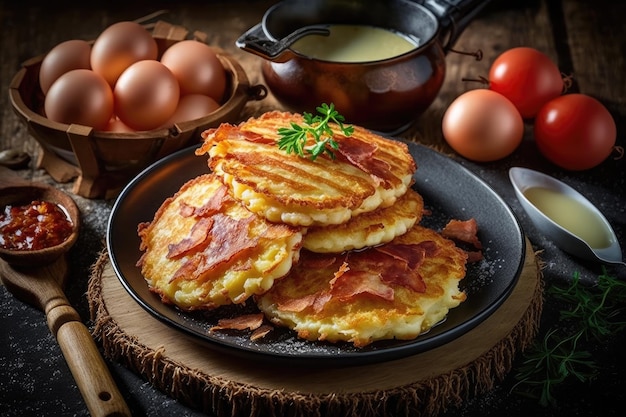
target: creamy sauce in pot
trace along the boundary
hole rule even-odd
[[[565,229],[577,236],[589,244],[593,248],[605,248],[611,245],[611,234],[603,221],[591,210],[573,198],[569,196],[547,188],[539,187],[532,187],[524,191],[526,198],[548,217]]]
[[[307,35],[299,39],[291,45],[291,49],[301,54],[317,59],[335,62],[363,62],[383,60],[400,55],[415,49],[418,45],[418,41],[413,39],[406,35],[389,30],[371,26],[359,25],[337,25],[328,26],[330,32],[328,36],[313,34]]]

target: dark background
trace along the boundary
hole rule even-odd
[[[626,118],[626,57],[625,2],[573,0],[537,1],[495,1],[477,17],[463,33],[454,49],[471,51],[480,48],[485,55],[482,61],[454,53],[448,54],[446,81],[438,97],[431,107],[403,137],[438,147],[489,183],[512,207],[544,265],[543,272],[546,287],[566,284],[578,272],[586,285],[592,285],[603,269],[599,264],[581,261],[564,253],[534,228],[516,200],[506,174],[510,166],[526,166],[554,176],[574,187],[600,208],[614,228],[624,249],[626,242],[626,209],[624,160],[608,159],[598,167],[582,172],[567,172],[547,162],[538,152],[532,138],[532,125],[527,124],[524,142],[513,155],[495,163],[481,164],[471,163],[451,153],[441,136],[441,118],[447,106],[457,96],[471,87],[461,78],[487,74],[490,62],[500,53],[513,46],[532,46],[545,52],[557,62],[562,72],[574,75],[573,90],[592,95],[606,105],[616,120],[618,131],[617,145],[625,146]],[[233,40],[259,20],[272,1],[207,1],[198,2],[92,2],[77,6],[64,2],[1,1],[0,6],[1,43],[0,48],[0,149],[19,148],[35,157],[39,149],[11,108],[7,92],[10,81],[22,62],[34,56],[43,54],[58,43],[72,38],[93,39],[107,26],[120,20],[133,20],[159,10],[167,10],[162,19],[208,33],[207,41],[233,53],[247,72],[253,84],[261,83],[258,58],[237,50]],[[43,313],[14,299],[4,287],[0,287],[0,415],[87,416],[88,412],[58,347],[47,327]],[[447,416],[621,416],[626,398],[622,384],[626,367],[623,351],[626,335],[622,330],[601,342],[585,342],[582,347],[591,351],[600,371],[596,378],[587,382],[568,380],[555,389],[557,405],[548,407],[540,406],[536,399],[524,397],[511,390],[516,381],[514,375],[524,358],[518,358],[510,375],[486,395],[467,400],[463,408],[450,410]],[[70,254],[72,273],[66,290],[68,297],[89,326],[89,311],[85,294],[91,266],[102,247],[111,200],[90,200],[76,197],[86,222],[79,242]],[[131,410],[138,416],[193,416],[199,414],[157,391],[141,378],[118,364],[109,362],[110,368]],[[538,341],[551,329],[566,326],[559,319],[559,310],[564,307],[547,294]],[[266,100],[244,108],[242,119],[280,106],[270,95]],[[51,182],[47,174],[32,165],[19,173],[25,177]],[[626,267],[607,267],[608,273],[626,279]],[[71,189],[71,184],[58,184],[61,188]]]

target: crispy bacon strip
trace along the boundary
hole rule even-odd
[[[274,329],[274,327],[268,324],[265,324],[254,330],[250,337],[250,341],[255,341],[260,339],[264,337]]]
[[[179,206],[179,213],[182,217],[187,218],[193,216],[195,211],[195,207],[186,203],[185,201],[181,201],[181,202]]]
[[[343,136],[340,143],[339,152],[350,161],[366,161],[372,158],[377,149],[377,146],[371,143],[366,142],[351,136]]]
[[[377,146],[354,137],[351,136],[342,138],[339,146],[338,153],[349,162],[363,171],[369,174],[378,184],[382,184],[387,188],[392,186],[391,182],[392,178],[389,177],[390,166],[387,162],[373,157],[374,154],[377,149]]]
[[[247,232],[250,224],[254,219],[254,216],[239,220],[233,219],[220,213],[218,213],[209,218],[203,218],[194,226],[194,230],[200,223],[212,222],[210,229],[207,233],[207,244],[205,248],[186,261],[176,272],[171,279],[170,282],[180,279],[192,280],[216,268],[223,263],[231,261],[235,258],[240,258],[257,245],[258,238],[250,239]],[[189,250],[186,246],[179,248],[180,252],[184,249]]]
[[[269,145],[273,145],[277,142],[276,141],[275,139],[270,137],[266,137],[258,133],[249,131],[243,131],[243,130],[239,132],[245,140],[249,142],[265,144]]]
[[[389,301],[393,301],[394,297],[394,293],[393,289],[384,283],[380,273],[376,273],[363,271],[353,271],[349,270],[337,276],[330,281],[331,287],[331,293],[332,297],[337,298],[342,301],[348,300],[357,294],[366,293],[376,296]]]
[[[227,123],[223,123],[219,127],[207,129],[201,133],[201,136],[204,141],[203,145],[195,151],[196,155],[201,155],[208,152],[210,147],[222,141],[229,140],[244,140],[257,143],[266,144],[275,144],[275,139],[270,137],[266,137],[261,134],[254,132],[242,130],[238,126]]]
[[[336,294],[333,294],[329,291],[325,290],[323,291],[311,294],[298,298],[291,298],[279,303],[278,308],[283,311],[300,312],[310,307],[317,313],[321,311],[325,305]],[[349,267],[345,261],[334,274],[334,278],[330,281],[331,287],[333,282],[349,271]],[[323,256],[317,256],[311,252],[310,254],[313,259],[323,259]],[[329,267],[332,265],[324,263],[323,268]],[[307,255],[305,262],[307,262],[311,258]]]
[[[412,290],[419,293],[425,293],[427,288],[422,276],[417,269],[408,269],[404,275],[394,275],[391,281],[387,275],[385,275],[385,282],[396,284]]]
[[[226,201],[230,200],[230,196],[228,195],[228,191],[227,186],[223,185],[217,190],[216,190],[209,200],[202,206],[194,209],[193,215],[202,217],[206,217],[218,212],[219,212],[223,205]]]
[[[256,313],[252,314],[243,315],[231,318],[224,318],[219,320],[217,325],[211,327],[208,331],[225,330],[255,330],[260,328],[263,323],[264,316],[263,313]]]
[[[348,263],[344,261],[340,267],[339,270],[334,273],[334,279],[336,279],[340,277],[344,274],[350,270],[350,268]]]
[[[257,245],[258,238],[251,239],[248,235],[249,224],[254,220],[254,216],[250,216],[245,219],[236,220],[217,212],[213,217],[214,221],[211,231],[211,240],[203,253],[202,261],[198,267],[197,273],[201,275],[216,268],[222,264],[233,260],[233,258],[242,256]]]
[[[169,282],[172,283],[180,278],[187,279],[194,279],[197,277],[196,272],[202,258],[196,255],[186,260],[182,266],[175,272]]]
[[[467,253],[468,257],[467,262],[469,263],[478,262],[485,258],[484,257],[482,251],[464,251]]]
[[[333,278],[329,281],[330,289],[298,298],[291,298],[280,303],[277,308],[284,311],[299,312],[311,307],[316,312],[321,311],[326,303],[332,298],[342,301],[346,301],[359,294],[368,294],[390,301],[394,301],[394,290],[392,285],[405,287],[417,292],[426,292],[426,285],[422,277],[419,273],[419,268],[425,258],[435,255],[439,249],[433,241],[425,241],[418,244],[387,244],[361,252],[354,252],[347,255],[345,260],[334,274]],[[327,257],[307,252],[300,267],[306,264],[306,268],[318,267],[324,269],[331,266]],[[332,257],[333,263],[337,259]]]
[[[240,139],[240,134],[239,127],[226,123],[222,123],[219,127],[207,129],[201,133],[201,136],[204,141],[200,147],[195,150],[195,155],[200,156],[209,152],[210,149],[215,145],[223,141],[231,139],[235,140]]]
[[[437,254],[438,248],[434,241],[425,241],[418,244],[387,244],[378,247],[374,249],[391,256],[397,260],[407,262],[409,268],[414,269],[419,267],[425,257],[431,257]]]
[[[441,233],[444,237],[471,244],[478,249],[482,249],[482,244],[477,237],[478,227],[475,219],[471,217],[471,219],[464,221],[454,219],[449,221],[447,225],[443,229]]]
[[[213,220],[210,218],[202,218],[197,221],[192,228],[188,237],[175,244],[168,245],[168,251],[167,258],[170,259],[176,258],[184,255],[193,249],[203,244],[205,244],[210,237],[209,232],[213,224]]]
[[[148,232],[148,229],[150,225],[150,222],[140,222],[137,227],[137,233],[141,240],[140,245],[140,249],[143,253],[140,259],[136,264],[138,267],[142,265],[143,261],[143,259],[146,255],[145,251],[146,249],[145,240],[145,236]]]
[[[425,258],[433,256],[437,253],[438,248],[434,242],[430,241],[425,241],[418,244],[386,244],[372,249],[366,252],[366,256],[359,254],[357,256],[363,256],[363,261],[367,266],[359,267],[362,269],[367,268],[371,270],[376,269],[381,273],[383,282],[392,285],[396,285],[405,287],[417,292],[426,292],[426,285],[419,271],[419,269]]]
[[[329,292],[327,291],[320,294],[318,294],[314,301],[313,306],[312,304],[314,312],[319,313],[324,307],[327,302],[331,300],[332,296],[333,295]]]
[[[384,245],[375,249],[370,252],[370,259],[377,260],[383,281],[387,284],[401,286],[422,293],[426,291],[426,285],[422,277],[419,273],[419,268],[423,261],[427,253],[426,249],[429,245],[395,245]]]
[[[167,257],[170,259],[181,256],[200,245],[206,242],[209,237],[209,232],[213,224],[213,219],[208,217],[217,212],[221,209],[223,202],[229,198],[226,186],[221,186],[203,206],[199,207],[194,207],[183,201],[179,207],[179,212],[182,217],[189,217],[194,216],[201,217],[193,227],[188,237],[176,244],[170,244],[168,247],[168,253]]]
[[[315,294],[310,294],[303,297],[297,298],[290,298],[278,303],[277,307],[279,310],[291,312],[300,312],[314,305],[317,297],[318,297],[318,293],[313,293]]]

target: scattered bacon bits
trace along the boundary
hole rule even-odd
[[[224,330],[234,330],[241,331],[248,330],[252,331],[250,338],[251,341],[256,341],[263,338],[275,328],[270,324],[264,323],[264,317],[263,313],[254,313],[252,314],[247,314],[235,317],[220,319],[217,325],[210,328],[209,332]]]
[[[469,255],[468,256],[467,262],[471,263],[480,261],[485,258],[484,257],[482,251],[467,251],[465,252]]]
[[[275,330],[273,326],[268,324],[264,324],[259,327],[259,328],[254,330],[250,337],[251,342],[252,341],[256,341],[263,338],[264,337],[273,330]]]
[[[476,220],[473,218],[463,221],[454,219],[449,221],[442,231],[441,234],[445,237],[471,244],[477,249],[481,249],[482,245],[477,236],[478,229]]]
[[[263,324],[264,316],[262,313],[257,313],[253,314],[250,314],[238,316],[237,317],[220,319],[217,325],[210,328],[209,331],[224,330],[256,330],[260,328]]]
[[[447,225],[443,229],[441,233],[444,237],[472,245],[475,248],[479,251],[471,251],[465,250],[468,254],[468,262],[476,262],[483,259],[482,248],[483,247],[477,235],[478,231],[478,227],[476,219],[472,218],[464,221],[454,219],[449,221]]]

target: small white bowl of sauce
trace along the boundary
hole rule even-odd
[[[537,228],[552,240],[562,249],[571,254],[587,260],[599,261],[612,264],[624,264],[620,245],[610,224],[601,212],[587,199],[577,191],[568,185],[550,176],[527,168],[514,167],[509,170],[509,177],[517,197],[523,208]]]

